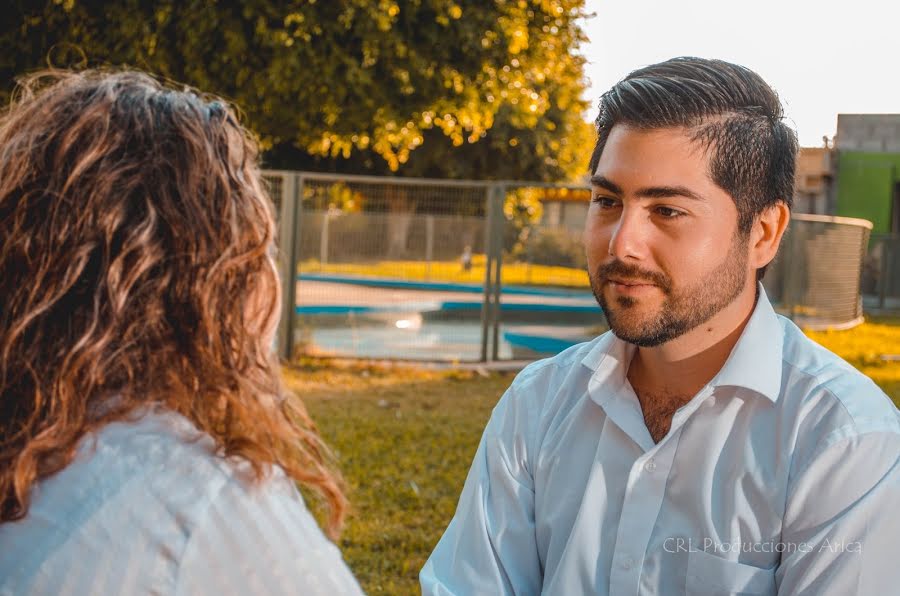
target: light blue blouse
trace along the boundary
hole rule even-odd
[[[225,460],[213,454],[213,439],[198,432],[188,420],[169,411],[155,410],[134,423],[120,422],[107,425],[81,443],[75,463],[35,486],[28,515],[22,520],[0,524],[0,596],[65,595],[309,594],[313,595],[362,594],[335,546],[321,532],[291,480],[277,467],[268,481],[258,485],[250,481],[246,462]]]

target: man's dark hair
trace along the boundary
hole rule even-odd
[[[596,122],[598,137],[590,162],[591,174],[595,172],[610,131],[618,123],[642,129],[686,127],[694,138],[710,151],[710,179],[734,198],[738,212],[738,231],[743,234],[748,233],[756,216],[766,208],[781,201],[792,207],[796,155],[798,150],[796,134],[785,122],[782,106],[776,93],[759,75],[744,67],[723,61],[689,57],[679,57],[634,71],[602,95]],[[764,267],[758,270],[757,277],[761,280]]]

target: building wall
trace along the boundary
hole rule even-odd
[[[873,233],[887,233],[891,231],[891,210],[895,187],[900,181],[900,153],[849,151],[841,149],[838,158],[837,170],[836,215],[863,218],[873,222]]]
[[[839,150],[844,151],[851,151],[900,153],[900,114],[838,114],[836,143]]]

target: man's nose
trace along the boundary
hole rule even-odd
[[[647,224],[640,210],[624,208],[615,226],[609,241],[608,254],[624,261],[628,258],[635,259],[643,259],[645,255],[646,245]]]

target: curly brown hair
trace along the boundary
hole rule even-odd
[[[323,500],[329,511],[327,530],[336,537],[346,508],[340,479],[301,402],[284,389],[271,344],[279,306],[280,285],[272,260],[275,226],[272,206],[260,178],[257,141],[239,123],[234,110],[220,99],[161,83],[140,72],[95,70],[79,72],[46,71],[22,79],[12,102],[0,118],[0,286],[4,291],[0,316],[0,523],[22,518],[28,513],[30,492],[35,483],[69,465],[83,436],[115,420],[129,419],[144,406],[155,403],[182,414],[214,439],[220,456],[247,459],[258,482],[267,476],[273,463]]]

